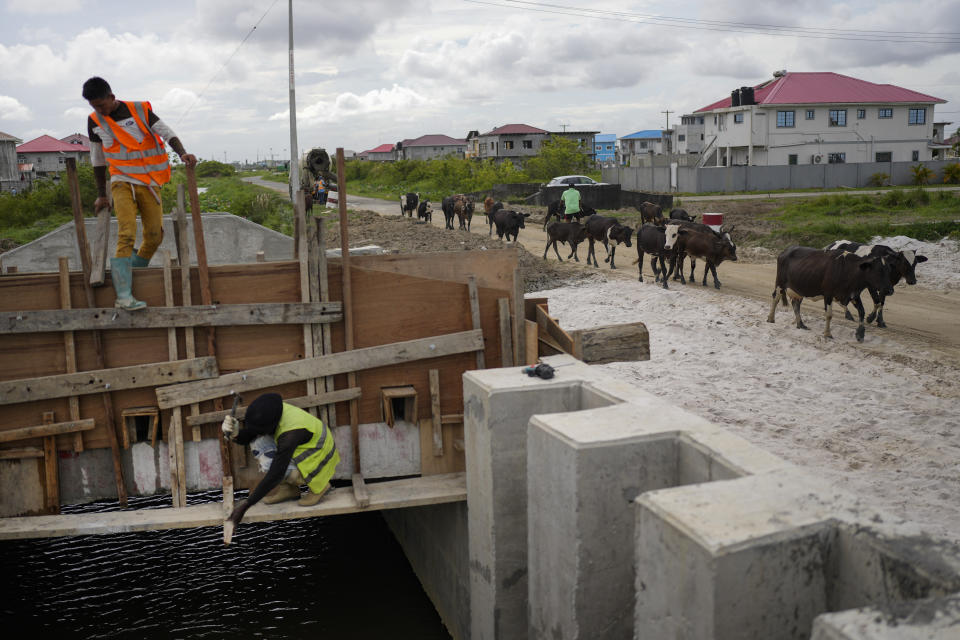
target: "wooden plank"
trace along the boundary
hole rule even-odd
[[[91,259],[89,246],[87,238],[78,177],[76,166],[76,159],[68,157],[65,161],[67,175],[70,192],[74,224],[82,270],[88,280],[91,273]]]
[[[524,319],[524,324],[526,335],[526,340],[525,344],[526,348],[525,363],[530,366],[536,365],[539,359],[538,324],[534,321]]]
[[[510,294],[514,289],[513,274],[519,259],[519,253],[516,248],[508,249],[492,249],[485,251],[456,251],[407,254],[392,254],[351,257],[355,267],[460,283],[465,285],[471,275],[475,277],[480,288],[486,287]]]
[[[536,307],[542,304],[546,312],[548,312],[548,298],[540,298],[524,297],[524,317],[528,320],[536,321]]]
[[[464,413],[458,413],[456,414],[447,414],[441,415],[441,423],[445,425],[448,424],[462,424],[464,421]]]
[[[0,460],[5,459],[39,458],[44,458],[44,449],[39,447],[23,447],[21,448],[0,449]]]
[[[234,508],[234,484],[232,476],[224,476],[223,493],[223,513],[225,518],[230,515]]]
[[[169,252],[163,252],[163,278],[165,303],[167,307],[175,308],[173,288],[172,263]],[[176,331],[174,327],[167,328],[168,356],[171,361],[178,360],[178,345]],[[155,446],[156,438],[156,430],[157,424],[155,422],[151,430],[151,446]],[[199,442],[201,434],[199,426],[193,430],[194,440]]]
[[[104,207],[97,214],[97,220],[95,228],[95,234],[91,258],[91,269],[89,279],[90,285],[96,287],[102,286],[105,281],[106,265],[108,254],[108,248],[111,214],[109,207]]]
[[[649,333],[645,325],[641,322],[611,325],[579,330],[572,332],[575,346],[575,356],[587,363],[595,364],[624,361],[641,361],[650,359]]]
[[[186,507],[186,489],[182,416],[181,409],[177,407],[172,410],[169,428],[169,439],[168,446],[170,462],[172,503],[174,507],[181,508]]]
[[[72,305],[70,293],[69,266],[69,261],[67,257],[59,257],[59,285],[61,309],[70,309]],[[66,373],[77,373],[77,360],[74,335],[72,331],[67,331],[63,333],[65,357]],[[76,395],[68,397],[70,420],[80,420],[79,399]],[[82,432],[78,431],[74,435],[74,451],[78,453],[84,451]]]
[[[482,334],[478,331],[467,331],[344,352],[318,357],[282,363],[221,376],[214,379],[161,387],[156,390],[159,407],[165,409],[189,403],[227,396],[232,391],[239,393],[302,380],[313,375],[319,370],[332,375],[460,353],[474,351],[482,345]]]
[[[177,204],[171,213],[173,222],[177,264],[184,267],[189,271],[190,264],[189,253],[189,246],[187,240],[186,207],[185,206],[185,187],[181,182],[176,189],[176,200]]]
[[[431,401],[432,444],[433,457],[443,457],[443,442],[440,403],[439,376],[438,369],[429,369],[429,382]]]
[[[329,302],[329,291],[328,268],[326,254],[326,236],[325,221],[321,216],[314,217],[317,237],[317,276],[320,302]],[[328,324],[320,325],[321,333],[321,355],[333,354],[332,343],[332,327]],[[334,404],[323,408],[322,416],[324,421],[332,428],[337,426],[336,408]],[[329,393],[335,390],[335,382],[333,376],[324,377],[324,390]]]
[[[341,321],[341,303],[290,302],[290,303],[236,304],[201,306],[161,307],[149,307],[134,314],[117,312],[112,308],[94,308],[0,312],[0,332],[13,334],[85,330],[142,329],[159,328],[240,326],[259,325],[328,323]]]
[[[575,348],[572,337],[568,333],[562,329],[554,318],[550,317],[542,307],[538,305],[537,310],[537,322],[541,335],[544,333],[548,334],[559,347],[566,353],[571,355],[575,355]]]
[[[364,481],[363,476],[359,473],[354,473],[352,476],[352,484],[354,499],[358,508],[365,509],[369,507],[370,503],[370,492]]]
[[[514,313],[512,329],[513,328],[515,363],[520,364],[523,362],[526,352],[526,334],[525,327],[523,323],[524,303],[524,282],[522,274],[518,266],[514,272],[513,309]]]
[[[294,240],[298,250],[296,257],[299,261],[300,281],[300,294],[302,303],[310,303],[312,291],[311,281],[317,277],[311,271],[310,251],[308,239],[309,234],[306,223],[306,211],[304,193],[302,189],[298,189],[294,195],[294,211],[298,232]],[[313,323],[305,323],[302,328],[303,332],[303,353],[309,357],[315,357],[319,355],[316,351],[314,328]],[[318,391],[317,378],[309,378],[305,380],[307,395],[316,395]],[[307,411],[316,417],[320,416],[316,408],[311,408]]]
[[[499,323],[501,351],[501,367],[512,367],[513,363],[512,332],[510,320],[509,301],[506,297],[498,299],[499,307]]]
[[[44,461],[44,488],[45,510],[54,514],[59,513],[60,507],[59,477],[58,470],[58,458],[54,434],[43,437]],[[48,426],[54,423],[54,411],[49,411],[42,414],[43,425]]]
[[[315,395],[284,399],[285,403],[301,408],[316,407],[360,398],[362,394],[360,387],[356,387]],[[186,420],[187,426],[193,426],[212,423],[220,423],[226,415],[230,413],[230,410],[214,411],[193,416],[189,416]],[[246,407],[238,407],[236,416],[240,421],[245,417]]]
[[[343,149],[338,147],[336,151],[339,232],[341,245],[341,290],[344,314],[343,322],[345,350],[350,351],[354,349],[354,312],[351,273],[351,259],[349,251],[347,212],[347,190],[345,172],[345,162]],[[354,474],[361,473],[359,442],[359,409],[356,399],[349,402],[350,423]],[[347,381],[349,387],[357,387],[356,368],[349,370]]]
[[[217,374],[215,359],[210,356],[193,359],[144,364],[34,378],[0,382],[0,405],[111,391],[140,388],[193,380],[214,378]]]
[[[539,343],[539,350],[544,356],[555,355],[566,353],[560,345],[547,333],[539,333],[538,341]]]
[[[462,421],[455,423],[443,423],[442,428],[442,435],[443,441],[448,444],[444,448],[442,456],[434,456],[431,451],[431,443],[433,439],[433,427],[432,422],[428,417],[420,421],[421,463],[421,475],[426,476],[438,474],[461,472],[465,470],[465,458],[462,448],[458,451],[452,443],[463,439],[463,428]]]
[[[468,295],[470,303],[471,317],[472,325],[473,329],[482,329],[480,313],[478,288],[475,276],[470,275],[468,282]],[[485,369],[485,359],[483,349],[477,351],[476,355],[477,369]]]
[[[52,436],[77,431],[92,430],[95,426],[95,421],[92,419],[82,419],[84,420],[72,421],[43,423],[43,424],[0,431],[0,442],[7,442],[31,438]]]
[[[223,523],[223,505],[217,501],[177,509],[165,508],[62,515],[0,518],[0,540],[107,534],[200,527],[221,527]],[[369,508],[373,510],[404,508],[466,501],[466,473],[454,473],[379,482],[366,486],[370,497]],[[244,523],[263,522],[355,513],[362,510],[357,504],[352,487],[331,488],[318,505],[303,507],[292,501],[269,505],[261,502],[253,506],[244,516]],[[242,523],[236,534],[241,540],[246,530]]]

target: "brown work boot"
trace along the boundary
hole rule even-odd
[[[312,506],[318,504],[327,491],[331,488],[329,483],[318,493],[316,493],[309,491],[300,498],[298,502],[299,506]]]
[[[289,483],[283,482],[278,485],[265,496],[262,501],[267,504],[273,504],[285,501],[296,499],[300,496],[300,492],[299,487]]]

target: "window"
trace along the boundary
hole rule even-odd
[[[917,150],[913,150],[912,153],[912,161],[919,161],[919,151]]]
[[[918,125],[925,124],[925,108],[910,108],[909,111],[909,115],[908,124],[913,125]]]
[[[847,111],[844,109],[839,109],[835,110],[829,110],[829,116],[830,126],[846,126],[846,115]]]
[[[805,113],[805,119],[808,120],[814,120],[815,118],[815,110],[813,109],[807,109]]]
[[[734,123],[743,123],[744,119],[744,116],[742,112],[739,112],[734,114]]]
[[[777,128],[791,128],[795,126],[794,122],[795,112],[791,110],[792,111],[777,111]]]
[[[647,142],[643,141],[642,140],[639,144],[640,148],[642,149],[646,149],[647,147]]]
[[[892,162],[892,152],[876,152],[875,155],[875,162]]]
[[[684,142],[685,140],[685,134],[679,134],[678,137],[678,141],[680,142]]]
[[[512,150],[514,147],[514,141],[510,140],[506,140],[508,141],[504,141],[504,148],[508,150]]]
[[[613,145],[606,145],[606,150],[608,151],[612,151],[613,149]]]
[[[602,151],[602,145],[596,145],[595,149],[597,150],[595,151]]]
[[[479,146],[479,151],[483,152],[486,151],[487,145],[487,143],[480,143]]]
[[[713,119],[714,123],[714,125],[717,125],[718,123],[718,119],[717,115],[714,115]]]
[[[878,108],[878,118],[882,119],[889,118],[893,118],[893,108]]]
[[[789,154],[788,157],[788,165],[797,165],[798,163],[798,155],[796,154]]]
[[[522,148],[527,149],[532,149],[533,147],[532,140],[523,140],[522,143]]]
[[[845,163],[845,153],[829,153],[828,156],[828,164],[841,164]]]

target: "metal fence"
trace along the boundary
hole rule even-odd
[[[957,159],[943,161],[858,163],[848,164],[822,164],[771,166],[746,166],[694,168],[686,167],[618,167],[602,169],[603,182],[622,185],[623,190],[696,193],[851,188],[871,186],[871,177],[880,172],[889,176],[888,185],[913,185],[912,169],[921,163],[936,174],[931,184],[943,181],[943,168],[950,164],[957,164]]]

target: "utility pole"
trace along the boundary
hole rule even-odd
[[[562,124],[558,126],[560,126],[563,128],[563,132],[565,133],[568,126],[571,126],[568,124]]]
[[[669,125],[669,114],[674,112],[669,110],[665,110],[660,112],[666,114],[666,130],[668,130],[668,132],[670,128]]]

